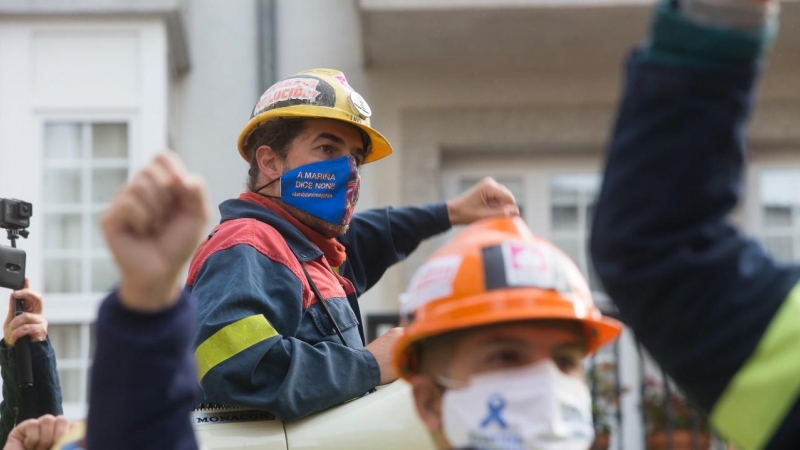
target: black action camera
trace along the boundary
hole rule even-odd
[[[32,215],[32,204],[27,202],[15,199],[4,199],[0,198],[0,227],[8,229],[24,230],[30,226],[30,219]]]
[[[16,248],[16,240],[20,237],[27,238],[29,233],[26,228],[30,226],[30,219],[32,215],[32,204],[16,199],[0,199],[0,227],[6,229],[12,247],[0,246],[0,287],[16,290],[23,289],[25,284],[26,254],[23,250]],[[16,373],[19,388],[23,389],[32,388],[33,382],[32,367],[30,353],[30,336],[24,336],[17,341],[15,348],[14,357],[16,364]],[[23,314],[25,310],[24,298],[15,298],[15,317]],[[22,420],[32,417],[29,411],[23,414]]]
[[[28,234],[27,229],[30,225],[30,219],[32,215],[32,204],[21,200],[0,198],[0,227],[5,228],[12,247],[0,246],[0,287],[18,290],[24,287],[26,256],[24,251],[16,248],[16,239],[21,236],[27,238]]]

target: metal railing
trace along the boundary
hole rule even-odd
[[[622,343],[619,339],[602,352],[587,360],[587,381],[592,395],[597,439],[592,448],[596,450],[725,450],[729,447],[711,431],[706,414],[694,406],[677,388],[662,369],[653,363],[640,344],[636,343],[639,382],[633,387],[623,385],[620,372],[621,350]],[[638,404],[633,408],[622,408],[622,399],[632,388],[638,392]],[[624,439],[626,425],[640,428],[639,439]]]

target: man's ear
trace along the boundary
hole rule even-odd
[[[266,182],[279,178],[283,173],[283,160],[278,153],[273,150],[270,146],[262,145],[255,150],[256,160],[260,173]]]
[[[421,375],[414,375],[409,381],[411,385],[416,408],[419,416],[430,432],[435,433],[440,433],[442,429],[441,407],[442,397],[442,389],[434,383],[430,377]]]

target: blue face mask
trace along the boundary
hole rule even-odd
[[[286,172],[278,179],[274,180],[260,188],[256,192],[280,180],[280,198],[283,202],[326,222],[339,226],[345,226],[349,224],[359,195],[360,187],[360,178],[356,161],[352,155],[317,162],[298,167]]]

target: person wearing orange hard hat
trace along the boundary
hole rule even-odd
[[[618,337],[623,326],[616,320],[604,317],[593,303],[590,291],[581,273],[562,251],[531,232],[519,217],[486,219],[468,226],[417,270],[402,301],[401,313],[406,323],[405,331],[395,347],[394,363],[399,375],[411,383],[417,411],[439,448],[510,449],[588,449],[594,438],[590,394],[583,377],[581,360]]]
[[[391,144],[370,124],[372,112],[366,101],[349,85],[343,73],[329,69],[312,69],[291,76],[271,86],[258,100],[238,139],[238,153],[249,165],[247,192],[220,205],[221,222],[193,256],[186,284],[198,302],[197,331],[193,341],[204,402],[265,410],[289,422],[360,396],[377,386],[397,379],[391,365],[391,349],[401,330],[395,328],[365,346],[358,297],[376,283],[390,266],[402,260],[425,239],[449,229],[452,224],[466,224],[480,218],[519,213],[510,191],[488,178],[452,201],[418,207],[386,208],[352,214],[360,193],[360,167],[391,155]]]

